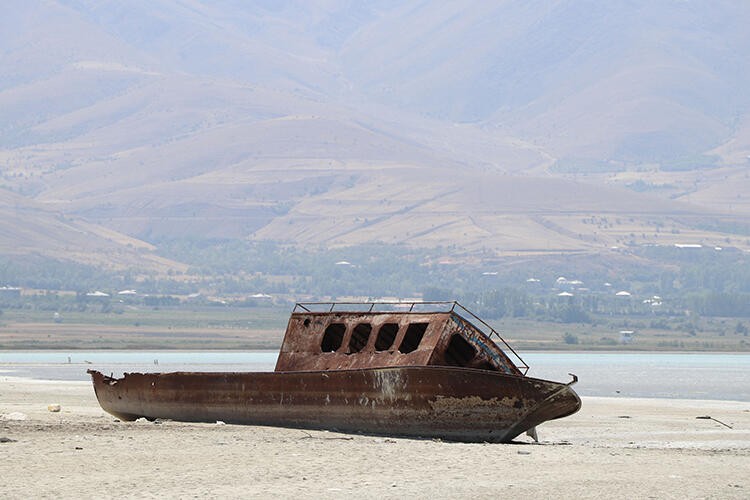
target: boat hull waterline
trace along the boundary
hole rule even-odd
[[[508,442],[545,421],[564,417],[579,411],[581,400],[568,384],[484,370],[435,366],[407,366],[399,367],[313,371],[236,373],[227,372],[215,373],[184,372],[168,373],[130,373],[121,378],[110,377],[90,369],[97,398],[104,410],[122,420],[131,421],[138,418],[259,425],[338,431],[342,432],[439,439],[469,442]]]

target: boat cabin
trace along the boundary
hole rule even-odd
[[[368,303],[354,304],[332,303],[298,303],[290,318],[275,370],[280,371],[333,370],[406,366],[453,366],[495,371],[522,376],[529,368],[495,330],[456,302],[415,302],[411,303]],[[508,354],[496,344],[493,338],[499,340],[519,364],[514,363]]]

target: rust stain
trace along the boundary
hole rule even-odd
[[[505,442],[547,420],[566,416],[580,409],[580,400],[569,385],[527,377],[511,358],[512,354],[524,369],[526,365],[494,330],[456,303],[440,303],[431,311],[397,310],[377,311],[374,304],[365,304],[355,311],[334,311],[335,303],[327,310],[313,310],[317,304],[298,304],[291,316],[274,373],[203,373],[127,374],[118,380],[90,370],[99,403],[105,410],[123,419],[150,418],[283,426],[407,436],[438,437],[451,440]],[[496,336],[511,356],[492,340]]]

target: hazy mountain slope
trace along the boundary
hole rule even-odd
[[[737,125],[735,133],[724,143],[715,150],[713,152],[721,156],[726,164],[733,165],[737,165],[750,166],[750,114],[745,114]]]
[[[0,183],[54,214],[63,213],[122,233],[149,240],[177,236],[273,239],[309,244],[339,245],[375,241],[458,247],[457,252],[487,249],[500,252],[596,251],[618,245],[685,240],[715,242],[727,237],[719,230],[706,230],[705,214],[739,215],[750,212],[750,203],[736,201],[744,182],[740,165],[750,149],[747,131],[750,102],[750,69],[743,58],[750,48],[750,8],[738,2],[617,1],[487,2],[361,2],[342,0],[254,2],[185,0],[117,1],[59,0],[47,2],[13,2],[0,24]],[[666,174],[661,164],[704,153],[720,154],[732,171],[694,171]],[[558,160],[613,163],[629,172],[560,179],[566,173],[552,168]],[[49,229],[8,214],[6,234],[36,229],[40,245]],[[652,191],[643,195],[624,188],[639,181]],[[667,224],[674,230],[669,237],[657,229]],[[620,216],[619,224],[600,221]]]
[[[32,131],[51,140],[63,133],[75,135],[63,145],[53,142],[14,149],[5,153],[6,177],[10,183],[57,208],[141,237],[181,235],[243,237],[258,229],[312,191],[326,191],[344,183],[358,182],[347,171],[350,164],[368,163],[373,170],[383,163],[403,162],[427,166],[452,166],[455,170],[478,167],[496,169],[517,168],[549,161],[532,147],[496,134],[428,121],[395,112],[374,117],[334,103],[317,101],[299,93],[200,77],[173,76],[142,71],[141,80],[120,94],[60,115],[34,127]],[[76,71],[95,81],[112,73],[128,72],[129,68],[90,62],[72,65],[64,71]],[[232,177],[215,183],[210,173],[229,170]],[[431,181],[428,173],[420,183]]]
[[[145,57],[156,56],[161,71],[230,79],[254,84],[263,83],[278,87],[303,89],[324,94],[344,88],[337,74],[336,63],[328,57],[328,50],[316,41],[316,37],[325,36],[320,26],[332,15],[330,8],[346,2],[265,1],[245,2],[230,0],[201,1],[137,0],[125,3],[114,1],[59,0],[60,3],[83,19],[117,38]]]
[[[487,250],[502,253],[550,253],[580,251],[600,251],[630,240],[630,233],[637,231],[643,242],[668,244],[697,238],[706,243],[719,241],[719,237],[705,233],[691,234],[678,222],[682,231],[672,236],[658,234],[656,227],[664,222],[705,216],[704,212],[686,204],[668,201],[618,188],[598,188],[585,183],[547,178],[521,177],[497,174],[473,173],[457,177],[448,169],[433,168],[427,169],[405,164],[393,164],[374,172],[365,168],[355,174],[361,178],[356,184],[309,196],[254,234],[254,238],[301,242],[311,245],[348,245],[376,241],[423,246],[456,246],[462,251]],[[587,227],[585,219],[612,219],[611,227]]]
[[[36,255],[60,261],[71,260],[110,270],[136,269],[153,274],[165,273],[169,271],[184,271],[188,268],[181,264],[155,255],[153,247],[143,242],[87,222],[78,218],[73,218],[62,215],[0,188],[0,256],[23,255]]]
[[[727,1],[708,4],[665,0],[654,2],[539,1],[490,3],[481,1],[441,4],[414,1],[361,30],[346,46],[343,53],[347,75],[373,97],[386,102],[459,121],[479,121],[501,125],[550,148],[559,156],[614,158],[636,161],[669,158],[700,152],[717,145],[732,132],[738,116],[747,115],[750,98],[750,69],[744,60],[750,46],[746,28],[750,15],[748,4]]]

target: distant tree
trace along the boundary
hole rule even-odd
[[[735,333],[737,334],[741,334],[747,336],[748,332],[748,328],[747,327],[743,322],[739,321],[738,321],[735,328]]]
[[[563,339],[565,343],[570,345],[574,345],[579,343],[578,338],[577,336],[569,332],[567,332],[563,335]]]

